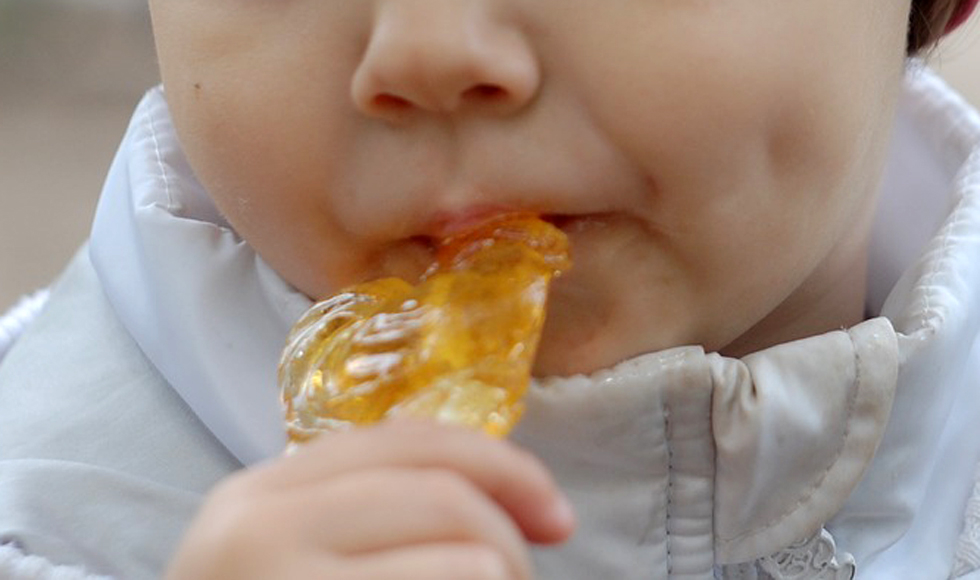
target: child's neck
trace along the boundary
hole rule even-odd
[[[835,330],[846,329],[862,321],[865,317],[865,306],[867,287],[867,268],[869,225],[861,235],[849,235],[793,294],[748,331],[720,350],[725,356],[740,357],[779,344]]]

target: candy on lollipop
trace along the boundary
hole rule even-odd
[[[422,416],[478,428],[496,436],[505,436],[519,419],[544,318],[550,280],[570,266],[567,237],[554,226],[530,214],[509,214],[483,223],[474,229],[442,241],[436,251],[436,259],[416,287],[398,278],[385,278],[353,286],[313,306],[292,329],[280,362],[279,380],[290,442],[301,443],[322,432],[369,424],[394,416]]]

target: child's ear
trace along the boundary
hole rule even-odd
[[[935,46],[944,35],[948,34],[961,25],[967,20],[980,3],[980,0],[913,0],[909,23],[907,45],[907,53],[914,56]]]
[[[966,21],[980,2],[980,0],[962,0],[954,11],[944,30],[944,34],[948,34]]]

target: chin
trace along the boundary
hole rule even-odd
[[[535,377],[564,377],[583,374],[587,375],[603,369],[612,367],[621,362],[642,354],[662,349],[660,345],[665,343],[647,335],[644,340],[628,340],[610,324],[596,324],[598,317],[591,316],[578,321],[582,324],[573,324],[566,318],[558,316],[546,320],[532,372]]]
[[[568,274],[555,281],[550,294],[546,318],[532,373],[538,377],[589,374],[637,356],[684,344],[692,337],[694,319],[687,315],[691,310],[677,295],[653,289],[639,296],[626,290],[636,287],[637,281],[614,275],[606,264],[597,275],[592,268],[583,268],[580,261]],[[593,261],[584,265],[589,266],[597,263]]]

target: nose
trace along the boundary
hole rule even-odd
[[[381,2],[376,13],[367,46],[352,79],[351,94],[356,107],[368,116],[391,120],[412,112],[451,114],[467,111],[505,115],[518,111],[534,100],[540,85],[538,62],[525,34],[514,23],[508,23],[489,13],[483,0],[391,0]]]

